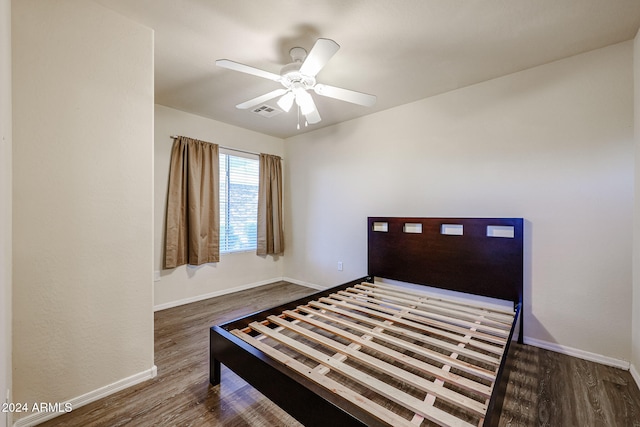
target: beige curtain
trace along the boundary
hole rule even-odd
[[[258,223],[257,228],[257,255],[280,254],[284,252],[283,218],[282,211],[282,174],[281,157],[264,154],[260,154],[259,167]]]
[[[183,264],[197,265],[219,261],[219,152],[218,145],[183,137],[177,137],[174,141],[171,155],[165,238],[165,268],[174,268]]]

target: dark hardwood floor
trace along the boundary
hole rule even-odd
[[[209,327],[266,308],[313,293],[312,289],[282,282],[165,310],[155,313],[155,362],[158,369],[158,377],[77,409],[47,422],[41,426],[265,426],[300,426],[295,420],[230,371],[223,366],[221,386],[211,387],[208,382]],[[525,345],[516,345],[515,357],[510,360],[513,366],[500,423],[501,426],[595,427],[618,426],[640,426],[640,393],[629,372],[604,366]]]
[[[500,421],[501,426],[554,426],[640,427],[640,392],[629,372],[530,346],[516,344],[516,351],[510,361],[512,365],[507,393]]]

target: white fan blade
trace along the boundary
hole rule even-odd
[[[315,77],[337,51],[341,47],[334,41],[329,39],[319,38],[305,59],[299,71],[302,74],[308,76]]]
[[[376,103],[377,97],[373,95],[363,93],[341,88],[322,84],[316,84],[314,87],[314,91],[319,95],[333,98],[368,107],[372,106]]]
[[[321,118],[317,109],[316,107],[313,111],[306,115],[305,116],[307,123],[312,124],[313,124],[317,123],[321,121]]]
[[[247,109],[257,105],[284,94],[287,92],[287,89],[281,88],[260,96],[244,102],[240,104],[236,105],[236,108],[241,109]]]
[[[268,79],[275,81],[280,81],[281,77],[280,75],[263,70],[243,64],[235,62],[230,60],[224,59],[220,59],[215,62],[217,66],[249,74]]]

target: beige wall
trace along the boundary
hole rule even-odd
[[[633,184],[633,117],[632,42],[626,42],[409,104],[286,140],[286,209],[287,251],[284,276],[324,286],[334,285],[366,274],[366,217],[380,215],[415,216],[486,216],[523,217],[527,220],[525,334],[530,341],[623,361],[631,356],[631,264]],[[344,271],[337,271],[337,261],[343,261]]]
[[[155,214],[156,218],[154,236],[155,245],[154,270],[160,273],[160,281],[155,281],[154,304],[157,310],[249,287],[272,282],[282,278],[282,257],[259,257],[253,252],[222,254],[220,263],[191,267],[183,266],[168,270],[163,270],[163,247],[170,154],[173,141],[170,135],[183,135],[229,147],[252,152],[261,152],[282,156],[284,151],[284,143],[282,139],[272,137],[159,105],[155,107]]]
[[[153,32],[92,2],[77,0],[42,1],[22,0],[13,2],[13,238],[13,401],[18,402],[60,402],[95,398],[100,392],[153,375],[153,315],[152,311],[153,249]]]
[[[11,0],[0,0],[0,123],[0,313],[0,366],[0,402],[5,402],[7,391],[11,389],[11,279],[12,275],[11,270],[11,180],[12,164],[11,85]],[[5,427],[11,424],[10,413],[0,413],[0,427]]]
[[[637,383],[640,387],[640,170],[637,168],[640,163],[640,30],[634,39],[634,125],[635,147],[635,167],[634,230],[633,271],[632,328],[631,341],[632,350],[631,363],[632,366],[631,371]]]

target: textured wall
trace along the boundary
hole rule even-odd
[[[640,170],[637,168],[640,161],[640,30],[634,41],[634,125],[635,147],[635,185],[634,202],[635,212],[633,233],[634,237],[633,266],[633,305],[632,310],[633,314],[632,331],[632,355],[631,359],[632,367],[632,372],[639,386],[640,386]]]
[[[14,142],[13,247],[14,287],[13,370],[14,402],[63,402],[153,368],[152,266],[153,262],[153,32],[92,2],[65,0],[50,2],[23,0],[13,3],[13,132]]]
[[[285,259],[285,276],[327,287],[366,274],[366,219],[367,215],[523,217],[527,220],[525,334],[529,338],[629,361],[631,328],[631,262],[633,190],[633,109],[632,42],[626,42],[409,104],[286,140],[286,175],[288,255]],[[337,261],[343,261],[344,271],[337,271]]]
[[[0,0],[0,65],[0,118],[0,313],[0,366],[0,401],[4,402],[6,390],[11,389],[11,318],[12,314],[11,305],[11,209],[12,137],[11,110],[11,21],[11,0]],[[10,414],[0,414],[0,427],[4,427],[11,424]]]

